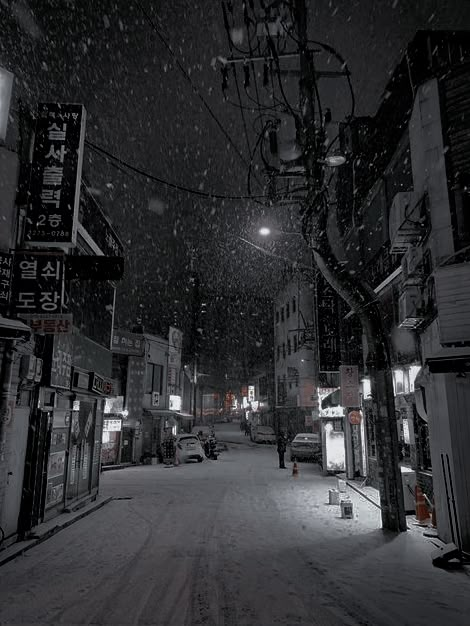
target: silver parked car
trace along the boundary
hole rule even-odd
[[[316,462],[321,462],[322,451],[321,446],[320,435],[313,433],[298,433],[291,442],[290,461],[305,460]]]
[[[177,457],[180,463],[184,463],[193,460],[197,460],[198,462],[202,462],[205,456],[200,440],[195,434],[182,434],[177,436],[176,443]]]
[[[252,441],[259,443],[263,443],[272,444],[276,443],[276,436],[274,431],[271,427],[259,425],[252,427],[251,436]]]

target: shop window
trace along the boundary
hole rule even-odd
[[[163,388],[163,366],[155,364],[147,363],[146,380],[146,384],[145,393],[149,394],[155,391],[162,394]]]

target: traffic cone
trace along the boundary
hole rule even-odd
[[[416,512],[415,516],[416,518],[416,522],[418,525],[427,526],[429,519],[429,512],[426,504],[424,495],[420,487],[416,485],[415,490],[415,506]]]
[[[298,467],[296,462],[294,462],[292,472],[292,476],[297,477],[298,477],[299,471],[298,472]]]

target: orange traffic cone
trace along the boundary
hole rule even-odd
[[[420,487],[416,485],[415,490],[415,505],[416,513],[415,515],[416,519],[416,523],[420,525],[427,526],[429,519],[429,512],[426,504],[424,495]]]
[[[299,471],[298,472],[298,467],[296,462],[294,462],[292,472],[292,476],[297,477],[298,477]]]

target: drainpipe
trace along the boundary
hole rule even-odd
[[[6,340],[2,362],[0,384],[0,463],[3,463],[5,459],[6,433],[6,427],[12,418],[10,402],[11,398],[11,388],[15,346],[15,340]]]

